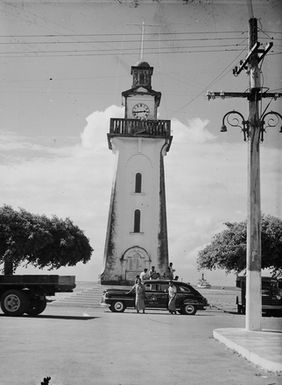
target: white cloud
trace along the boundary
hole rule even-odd
[[[172,119],[171,124],[172,129],[172,133],[174,137],[174,142],[191,143],[202,143],[216,139],[215,136],[210,133],[206,128],[209,122],[208,120],[203,120],[200,118],[195,118],[193,119],[187,120],[187,124],[182,123],[177,119]]]
[[[106,133],[108,132],[110,124],[110,118],[120,118],[124,117],[124,108],[113,105],[102,111],[96,111],[94,112],[86,118],[87,124],[81,136],[81,142],[83,147],[93,149],[97,151],[102,151],[106,148],[105,143]]]

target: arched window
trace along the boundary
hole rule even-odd
[[[142,71],[139,75],[139,85],[144,85],[144,74]]]
[[[139,233],[140,231],[140,227],[141,213],[139,209],[137,209],[136,211],[135,209],[134,216],[134,233]]]
[[[140,173],[136,173],[135,180],[135,193],[141,193],[142,183],[142,174]]]

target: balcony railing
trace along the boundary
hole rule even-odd
[[[112,136],[129,136],[156,137],[171,138],[170,125],[170,120],[149,120],[129,119],[115,118],[111,118],[110,123],[110,130],[109,134],[112,138]]]

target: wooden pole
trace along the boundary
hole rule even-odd
[[[248,207],[247,230],[247,266],[246,289],[246,311],[245,328],[248,330],[261,330],[261,310],[262,306],[261,293],[261,224],[260,189],[260,130],[259,107],[258,105],[260,97],[260,75],[258,65],[258,56],[255,52],[250,59],[249,73],[250,79],[249,116],[248,170]],[[251,18],[249,21],[250,30],[249,49],[251,49],[257,41],[257,19]]]

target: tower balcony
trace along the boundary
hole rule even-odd
[[[169,145],[167,149],[168,152],[172,140],[170,124],[171,125],[170,120],[146,120],[134,119],[114,118],[110,118],[110,131],[108,134],[108,140],[110,150],[111,148],[111,141],[110,141],[112,137],[132,137],[157,138],[162,138],[167,139]]]

